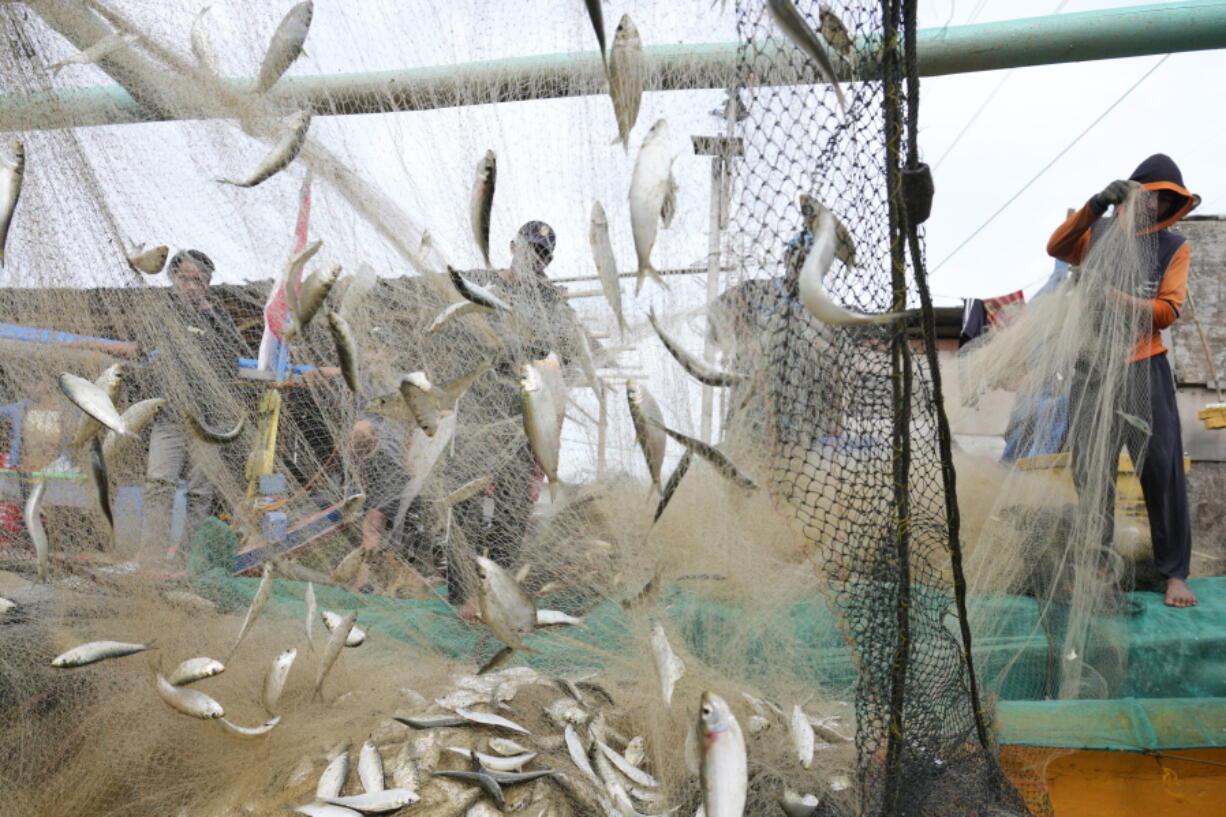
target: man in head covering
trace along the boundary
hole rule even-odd
[[[1198,601],[1187,584],[1191,550],[1190,516],[1183,467],[1181,432],[1175,400],[1174,381],[1159,332],[1177,321],[1187,295],[1190,247],[1185,238],[1167,229],[1198,205],[1200,199],[1185,188],[1180,170],[1169,156],[1157,153],[1144,160],[1127,180],[1114,180],[1065,221],[1052,235],[1046,249],[1051,256],[1075,265],[1081,263],[1110,221],[1103,218],[1110,205],[1123,206],[1135,185],[1144,189],[1137,197],[1139,223],[1144,224],[1138,236],[1144,238],[1142,264],[1135,291],[1114,290],[1106,294],[1118,308],[1135,312],[1144,322],[1127,357],[1126,380],[1148,404],[1148,425],[1115,412],[1114,428],[1108,429],[1110,475],[1089,474],[1086,464],[1092,457],[1085,434],[1071,434],[1074,479],[1080,494],[1094,477],[1106,480],[1108,510],[1103,514],[1104,548],[1112,545],[1116,453],[1126,444],[1134,461],[1142,464],[1139,475],[1148,515],[1155,563],[1159,573],[1166,579],[1165,604],[1175,607],[1191,607]],[[1080,406],[1086,405],[1102,374],[1079,372],[1070,395],[1070,413],[1076,430]]]

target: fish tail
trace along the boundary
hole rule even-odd
[[[228,179],[222,178],[215,178],[215,182],[235,186],[242,186],[241,183],[233,181]]]

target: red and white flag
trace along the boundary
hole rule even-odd
[[[271,291],[263,312],[265,325],[258,358],[259,370],[269,370],[275,368],[280,355],[289,310],[286,295],[287,280],[285,271]],[[311,202],[311,190],[312,174],[308,171],[303,181],[299,197],[299,207],[294,232],[294,241],[291,257],[299,252],[307,243]]]

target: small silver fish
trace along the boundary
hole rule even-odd
[[[169,683],[166,678],[159,674],[155,677],[159,695],[169,706],[185,715],[207,720],[220,718],[224,716],[224,710],[220,703],[209,696],[195,689],[183,687],[177,687]]]
[[[661,517],[666,509],[690,466],[692,461],[692,451],[686,449],[663,488],[659,502],[653,518],[653,524]]]
[[[223,717],[217,719],[224,731],[234,736],[246,739],[251,739],[267,735],[281,720],[281,716],[276,716],[256,727],[245,727],[237,725]]]
[[[299,56],[304,53],[303,45],[308,34],[313,14],[313,2],[307,0],[292,7],[281,20],[271,39],[263,60],[253,89],[254,93],[264,93],[272,87]]]
[[[628,327],[622,310],[620,281],[615,257],[611,242],[607,217],[601,203],[597,200],[592,207],[590,222],[589,239],[596,268],[603,292],[616,318],[623,338]]]
[[[499,298],[488,289],[465,279],[458,270],[448,266],[448,271],[451,282],[461,297],[480,306],[490,309],[505,311],[511,311],[511,307],[506,302]]]
[[[369,793],[379,792],[385,790],[384,771],[382,757],[374,741],[367,739],[359,750],[359,757],[357,770],[364,792]]]
[[[676,683],[685,673],[685,664],[673,651],[662,625],[656,623],[652,629],[650,640],[653,659],[659,680],[662,696],[666,707],[671,706],[671,697]]]
[[[583,619],[558,610],[538,609],[536,615],[536,622],[538,627],[545,626],[556,626],[560,625],[583,626]]]
[[[143,251],[139,247],[127,256],[127,261],[132,268],[140,272],[150,275],[154,275],[160,273],[164,267],[169,254],[169,248],[165,245],[159,245]]]
[[[834,222],[835,228],[835,258],[842,262],[849,269],[857,266],[857,256],[855,244],[850,232],[839,218],[815,197],[801,193],[798,199],[805,225],[805,229],[813,236],[817,235],[818,227],[817,222],[823,213],[829,213]]]
[[[698,440],[666,427],[662,427],[667,434],[688,449],[705,460],[716,469],[719,473],[742,489],[752,491],[757,489],[756,483],[737,469],[735,465],[723,454],[711,446]]]
[[[322,306],[337,280],[342,270],[341,264],[335,264],[328,268],[311,273],[302,284],[296,301],[298,309],[294,312],[285,332],[292,336],[298,335],[309,323]]]
[[[349,768],[349,745],[347,744],[337,749],[318,780],[316,791],[316,798],[321,800],[339,795],[348,776]]]
[[[505,738],[492,738],[487,742],[491,750],[503,756],[512,756],[524,753],[528,751],[524,746],[513,740]]]
[[[645,744],[645,740],[643,736],[636,736],[629,741],[626,745],[623,752],[623,756],[627,762],[636,767],[641,766],[646,758]]]
[[[663,429],[664,419],[658,404],[646,388],[633,379],[629,379],[626,384],[629,409],[636,435],[636,440],[645,458],[653,484],[658,491],[660,488],[660,477],[667,444],[667,436]]]
[[[228,431],[217,431],[206,426],[188,410],[183,412],[188,426],[194,437],[208,444],[216,445],[232,443],[238,439],[245,425],[246,417],[240,417],[236,425]]]
[[[523,649],[523,637],[533,632],[536,622],[536,610],[532,599],[499,564],[488,558],[477,556],[476,561],[480,580],[478,599],[482,622],[496,638],[514,649]]]
[[[494,714],[481,712],[456,706],[453,711],[460,717],[478,724],[500,728],[528,735],[532,734],[526,728],[510,720]]]
[[[489,755],[470,748],[445,746],[444,750],[449,751],[466,758],[476,758],[485,770],[503,772],[518,771],[528,762],[538,755],[534,752],[529,752],[509,757]]]
[[[314,621],[317,610],[316,596],[312,582],[308,582],[307,590],[305,594],[306,612],[305,627],[308,643],[313,642],[313,635]]]
[[[471,214],[471,224],[474,238],[487,268],[491,267],[489,248],[492,207],[496,187],[497,165],[496,155],[493,150],[488,150],[477,165],[475,179],[470,202]]]
[[[52,75],[56,75],[65,66],[71,64],[86,64],[93,63],[120,49],[127,47],[139,39],[139,35],[135,33],[129,33],[111,32],[103,37],[87,48],[71,56],[49,66]]]
[[[434,333],[451,320],[465,315],[488,310],[484,307],[471,301],[463,300],[448,304],[432,321],[427,329],[427,334]]]
[[[841,20],[834,12],[828,3],[822,2],[819,6],[819,18],[821,34],[826,41],[840,56],[849,69],[856,63],[853,40],[848,30]]]
[[[846,110],[846,100],[837,78],[826,44],[822,43],[791,0],[767,0],[768,10],[778,26],[796,46],[816,63],[820,73],[833,87],[841,107]]]
[[[345,641],[344,646],[349,648],[360,646],[365,640],[367,636],[366,632],[355,624],[351,626],[349,634]],[[327,610],[321,610],[320,616],[329,632],[335,631],[337,627],[343,623],[344,617],[334,612]]]
[[[348,321],[337,312],[331,311],[327,314],[328,325],[336,348],[341,370],[346,383],[354,394],[360,394],[358,346]]]
[[[279,700],[284,688],[288,675],[297,655],[297,649],[289,648],[278,655],[273,661],[266,675],[262,693],[262,705],[269,714],[275,714]]]
[[[467,500],[486,490],[493,479],[492,475],[484,475],[471,480],[450,493],[440,502],[445,506],[451,506]]]
[[[0,268],[5,264],[5,249],[14,214],[22,188],[24,174],[25,158],[24,147],[22,141],[15,141],[11,154],[0,159]]]
[[[1125,412],[1117,408],[1116,413],[1126,422],[1144,435],[1150,436],[1152,432],[1150,423],[1145,419],[1136,415]]]
[[[328,803],[364,812],[385,812],[398,810],[417,801],[420,797],[415,791],[402,789],[386,789],[379,791],[343,797],[336,796],[323,799]]]
[[[224,671],[225,667],[220,661],[207,657],[198,657],[183,660],[167,679],[173,686],[185,686],[200,680],[214,676]]]
[[[653,788],[659,787],[658,781],[648,773],[629,763],[625,758],[602,741],[596,739],[595,744],[598,750],[603,753],[618,771],[636,784]]]
[[[590,761],[576,730],[572,724],[566,723],[564,731],[564,736],[569,756],[577,768],[595,783],[599,784],[599,779],[591,765]]]
[[[786,817],[814,817],[817,813],[819,802],[818,798],[812,794],[802,795],[789,789],[780,796],[779,803]]]
[[[522,366],[520,379],[523,427],[532,453],[541,469],[548,476],[551,501],[556,501],[559,481],[558,475],[561,446],[561,423],[558,418],[559,409],[553,393],[548,389],[539,369],[530,363]]]
[[[46,481],[43,477],[34,482],[24,506],[23,521],[35,548],[37,563],[37,573],[39,581],[46,581],[49,571],[49,542],[41,516],[41,510],[42,500],[46,490]]]
[[[103,438],[102,449],[104,461],[110,462],[122,449],[126,443],[130,441],[138,434],[165,408],[167,401],[163,398],[149,398],[138,402],[128,407],[121,415],[121,419],[129,431],[131,436],[121,436],[108,429]]]
[[[799,705],[795,705],[789,723],[789,734],[795,751],[802,768],[807,769],[811,768],[816,744],[814,731],[807,717]]]
[[[337,584],[344,585],[356,578],[359,570],[365,559],[365,549],[358,547],[353,549],[337,563],[331,572],[330,579]],[[325,614],[325,623],[327,618]]]
[[[65,372],[60,375],[58,381],[62,393],[79,409],[106,427],[121,435],[132,436],[115,408],[112,399],[103,390],[93,383],[81,377]]]
[[[701,740],[700,775],[705,813],[709,817],[743,817],[747,791],[747,761],[744,740],[738,723],[727,703],[715,693],[707,690],[702,697],[697,725]]]
[[[256,620],[262,612],[268,601],[271,593],[272,573],[272,566],[269,562],[264,564],[262,571],[261,580],[254,595],[235,642],[230,651],[231,656],[248,633]]]
[[[313,696],[322,698],[322,685],[327,675],[335,663],[347,640],[358,615],[358,611],[352,611],[345,616],[331,634],[322,653],[314,690]]]
[[[110,488],[109,477],[102,451],[100,439],[95,436],[91,441],[89,460],[89,473],[98,499],[99,505],[112,531],[114,530],[114,518],[109,496]]]
[[[680,364],[684,370],[704,385],[715,387],[733,386],[745,380],[745,375],[721,370],[692,355],[664,332],[655,315],[654,308],[650,308],[648,316],[650,323],[664,346]]]
[[[837,231],[833,214],[824,209],[816,218],[813,246],[809,249],[799,275],[799,294],[801,302],[814,317],[826,324],[837,327],[844,327],[888,323],[905,317],[906,312],[896,312],[873,315],[857,312],[835,302],[824,289],[824,278],[832,263],[838,246]]]
[[[322,240],[316,240],[307,244],[294,254],[287,263],[284,275],[284,294],[291,313],[297,313],[300,309],[298,302],[298,295],[302,287],[301,276],[306,264],[322,247]]]
[[[219,177],[216,182],[244,188],[251,188],[270,178],[293,162],[305,143],[312,118],[310,111],[304,109],[291,114],[284,122],[285,127],[279,140],[248,179],[244,181],[236,181]]]
[[[11,611],[17,608],[17,604],[8,599],[0,597],[0,617],[2,617]]]
[[[635,245],[638,267],[635,292],[640,292],[645,276],[650,276],[667,289],[667,284],[652,265],[650,258],[658,233],[665,199],[669,191],[669,181],[674,158],[670,144],[670,131],[666,120],[660,118],[651,128],[639,149],[632,174],[629,196],[633,240]]]
[[[217,61],[203,25],[205,15],[213,7],[209,5],[204,7],[195,17],[190,32],[190,44],[192,53],[200,67],[215,76],[218,74]]]
[[[120,390],[127,377],[127,367],[122,363],[116,363],[104,370],[92,383],[106,395],[113,405],[118,401]],[[102,424],[88,414],[83,413],[79,419],[71,443],[71,447],[78,448],[83,446],[90,441],[97,432],[103,428]],[[127,424],[126,413],[121,416],[130,433],[135,434],[134,430]],[[108,430],[108,434],[115,434]]]
[[[86,643],[65,652],[53,659],[51,665],[58,668],[72,668],[86,665],[102,660],[126,656],[147,650],[148,646],[141,644],[112,641],[97,641]]]
[[[644,84],[645,72],[641,38],[629,15],[623,14],[616,29],[612,48],[608,60],[609,91],[618,128],[618,134],[612,144],[621,143],[627,152],[629,137],[638,116]]]

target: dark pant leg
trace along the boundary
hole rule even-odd
[[[490,558],[506,568],[511,569],[520,552],[534,505],[532,491],[535,478],[534,460],[529,449],[526,445],[495,475],[494,512],[486,541]]]
[[[1186,579],[1189,573],[1191,549],[1190,517],[1183,461],[1183,451],[1180,422],[1176,406],[1174,382],[1166,355],[1162,354],[1137,363],[1139,376],[1148,374],[1151,406],[1150,433],[1147,443],[1142,434],[1128,434],[1129,448],[1135,462],[1140,459],[1141,465],[1139,476],[1148,515],[1155,563],[1160,575],[1166,578]]]
[[[1068,441],[1074,485],[1079,501],[1079,512],[1085,520],[1096,519],[1101,532],[1099,544],[1106,548],[1113,546],[1116,476],[1118,468],[1118,452],[1123,444],[1119,421],[1114,417],[1110,420],[1111,426],[1105,437],[1110,454],[1100,459],[1095,448],[1101,444],[1102,435],[1094,435],[1095,414],[1102,390],[1102,383],[1094,374],[1077,370],[1070,388]],[[1101,493],[1095,493],[1095,482],[1101,482]],[[1094,473],[1100,465],[1104,473]],[[1094,526],[1087,526],[1087,530],[1094,530]]]

